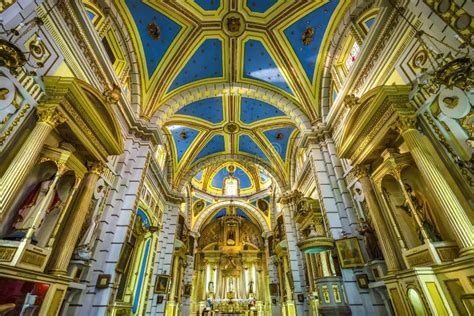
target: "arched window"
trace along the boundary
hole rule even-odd
[[[224,178],[223,190],[223,194],[229,196],[238,196],[239,194],[239,181],[236,177],[232,176],[231,176]]]
[[[128,90],[130,89],[129,76],[128,74],[129,70],[125,57],[114,31],[112,23],[110,23],[110,18],[103,13],[101,9],[89,0],[83,0],[86,15],[91,22],[99,37],[107,57],[114,69],[117,76],[120,80],[122,84],[122,89],[129,98]]]
[[[333,101],[337,98],[337,93],[343,85],[345,80],[353,68],[357,61],[363,45],[371,29],[376,22],[378,11],[378,9],[371,9],[360,16],[356,19],[351,21],[347,29],[346,35],[340,50],[337,52],[335,62],[331,71],[332,75],[333,83],[331,88],[331,92]]]

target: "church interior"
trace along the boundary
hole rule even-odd
[[[2,0],[0,10],[0,315],[106,315],[309,316],[326,315],[474,315],[474,2],[462,0]]]

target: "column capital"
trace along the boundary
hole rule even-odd
[[[402,134],[407,131],[412,129],[416,129],[416,125],[417,119],[416,113],[412,112],[407,112],[409,113],[398,113],[398,117],[395,123],[394,124],[395,129],[396,129]]]
[[[95,174],[99,176],[103,173],[106,167],[105,166],[102,162],[88,162],[88,172],[91,173]]]
[[[284,204],[289,204],[292,202],[296,202],[296,200],[303,196],[302,193],[296,190],[292,191],[286,192],[279,198],[278,202]]]
[[[52,105],[50,105],[40,104],[37,108],[37,110],[38,122],[43,123],[50,125],[53,129],[67,120],[65,116],[60,112],[58,111],[56,106]]]
[[[358,179],[362,178],[367,177],[369,176],[370,166],[368,165],[357,165],[353,167],[351,172],[353,173],[354,177]]]

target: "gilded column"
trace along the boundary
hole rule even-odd
[[[25,141],[5,172],[0,181],[0,220],[8,210],[17,195],[19,189],[34,165],[43,147],[45,140],[54,128],[66,120],[62,114],[56,110],[56,106],[52,106],[40,105],[37,109],[38,120],[34,128],[30,133],[28,137]]]
[[[399,116],[397,126],[416,164],[426,183],[434,194],[434,196],[438,202],[447,224],[449,225],[455,236],[457,243],[460,248],[460,256],[468,255],[474,253],[474,234],[473,227],[462,206],[455,195],[449,184],[435,164],[433,159],[430,154],[430,148],[424,142],[423,137],[416,128],[416,114],[404,114]]]
[[[92,200],[93,194],[96,184],[103,169],[103,165],[99,163],[94,163],[90,168],[88,173],[86,173],[82,181],[81,187],[74,205],[72,207],[64,225],[65,228],[58,239],[59,241],[55,254],[52,258],[49,264],[49,269],[53,274],[66,275],[69,262],[72,255],[81,230],[88,212],[89,207]]]
[[[287,291],[286,300],[286,308],[287,314],[288,316],[292,316],[296,315],[296,311],[294,302],[293,297],[293,292],[292,285],[289,278],[288,277],[288,273],[292,273],[291,272],[288,261],[289,260],[287,256],[290,254],[287,254],[286,256],[282,258],[283,264],[283,269],[284,273],[283,277],[285,281],[286,293]]]
[[[175,302],[176,300],[176,294],[178,283],[180,278],[179,273],[179,257],[177,256],[176,255],[173,261],[173,269],[172,276],[173,280],[172,280],[170,292],[169,297],[169,301]]]
[[[361,185],[367,203],[368,211],[373,221],[372,221],[375,229],[379,236],[384,232],[389,232],[389,228],[386,223],[380,208],[368,175],[368,166],[356,166],[354,174],[358,179]],[[396,247],[393,244],[391,238],[378,238],[387,268],[388,273],[392,273],[396,271],[400,270],[400,265],[395,252]]]

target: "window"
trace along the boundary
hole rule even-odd
[[[224,180],[224,195],[232,196],[236,196],[239,195],[239,184],[238,179],[232,176],[228,177],[227,176]]]
[[[354,41],[353,45],[346,59],[345,64],[347,71],[351,71],[350,70],[354,64],[360,51],[360,47],[356,41]]]

